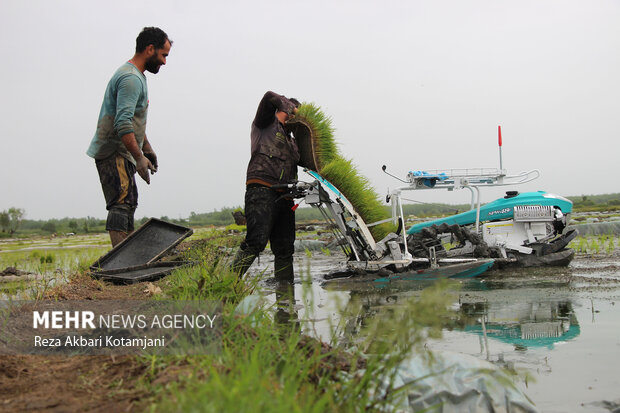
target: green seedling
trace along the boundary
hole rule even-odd
[[[312,147],[318,163],[315,168],[321,170],[322,167],[333,160],[338,154],[337,145],[335,139],[335,130],[332,124],[331,118],[325,115],[318,106],[313,103],[305,103],[300,106],[296,118],[305,122],[311,128],[311,136],[310,136]]]
[[[608,240],[607,246],[607,250],[606,248],[607,255],[612,255],[613,252],[615,248],[614,239],[612,238]]]
[[[334,130],[331,119],[322,112],[319,107],[312,103],[304,103],[300,107],[296,117],[297,126],[294,126],[300,146],[311,144],[313,156],[313,165],[304,165],[315,170],[338,188],[350,202],[365,222],[371,223],[385,219],[389,217],[388,211],[384,207],[380,198],[370,184],[369,180],[359,173],[351,160],[346,159],[339,153],[334,135]],[[393,230],[393,226],[388,223],[370,227],[371,233],[376,240],[380,240]],[[306,125],[309,129],[299,126],[300,123]]]

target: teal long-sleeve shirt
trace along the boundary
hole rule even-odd
[[[133,64],[127,62],[117,70],[107,85],[97,124],[97,129],[86,154],[95,159],[104,159],[117,152],[135,165],[135,161],[121,140],[123,135],[133,132],[139,147],[143,146],[146,133],[146,123],[148,107],[148,92],[146,78]]]

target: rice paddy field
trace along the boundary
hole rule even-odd
[[[13,267],[29,272],[34,272],[40,274],[48,274],[59,270],[64,272],[78,269],[83,264],[89,264],[110,248],[110,242],[107,234],[97,234],[95,235],[81,235],[65,237],[50,237],[0,241],[0,268]]]
[[[620,236],[612,234],[578,236],[569,246],[577,252],[576,257],[568,267],[492,271],[476,279],[457,282],[450,286],[451,316],[443,323],[441,338],[426,337],[424,347],[435,351],[462,354],[485,360],[514,373],[515,383],[542,412],[606,412],[620,405],[617,351],[620,343]],[[274,263],[268,251],[250,268],[249,277],[257,280],[257,291],[271,310],[274,319],[285,324],[298,323],[304,333],[328,343],[349,346],[364,342],[368,325],[385,319],[431,285],[427,282],[411,282],[386,288],[364,285],[329,288],[322,284],[323,275],[339,268],[345,259],[341,252],[323,247],[300,247],[295,255],[296,279],[293,296],[281,304],[282,293],[263,278],[269,278]],[[0,271],[12,267],[37,275],[37,280],[0,283],[0,298],[38,298],[43,292],[85,270],[111,247],[107,233],[64,237],[0,240]],[[240,227],[225,228],[197,228],[189,240],[238,238]],[[182,286],[194,275],[178,272],[160,281],[161,286]],[[198,396],[190,392],[181,392],[175,396],[187,406],[195,405]],[[312,242],[317,236],[314,232],[297,234]],[[175,406],[170,405],[162,409],[174,411]]]
[[[10,297],[27,299],[36,298],[46,289],[67,281],[73,275],[87,271],[91,264],[111,249],[110,239],[107,233],[83,235],[23,238],[17,239],[0,239],[0,272],[13,268],[26,273],[22,280],[15,280],[15,277],[0,277],[0,298]],[[188,240],[207,238],[217,232],[213,227],[195,229],[193,235]],[[231,227],[229,231],[234,232],[236,228]]]

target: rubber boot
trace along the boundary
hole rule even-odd
[[[283,281],[291,283],[295,282],[294,281],[294,274],[293,259],[292,257],[283,259],[281,258],[275,257],[274,262],[274,276],[275,280],[279,281]]]
[[[252,264],[256,257],[256,255],[247,251],[248,250],[239,249],[236,254],[231,266],[231,270],[238,274],[240,279],[247,271]]]
[[[295,309],[295,286],[288,282],[283,281],[281,282],[277,282],[275,286],[276,311],[274,315],[274,320],[276,324],[285,327],[287,332],[293,324],[295,331],[300,331],[299,318],[297,312]]]

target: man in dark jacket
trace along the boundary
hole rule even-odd
[[[247,171],[245,201],[245,213],[247,225],[247,234],[232,264],[232,268],[242,276],[269,241],[275,258],[274,264],[275,278],[279,280],[294,282],[293,260],[295,233],[295,215],[293,209],[293,202],[292,198],[282,197],[287,193],[272,187],[278,184],[285,184],[297,177],[297,164],[300,158],[299,150],[295,140],[286,127],[286,121],[297,112],[299,102],[270,91],[263,96],[251,127],[251,157]]]

